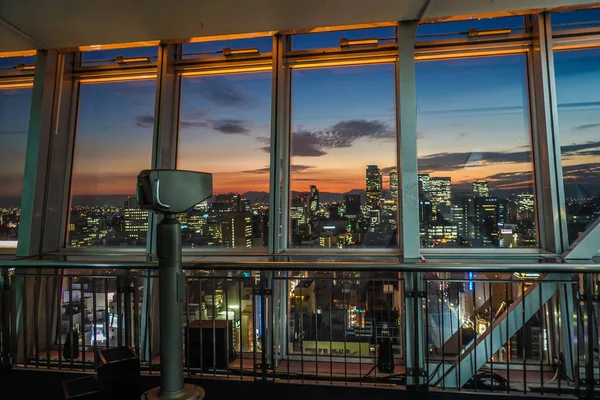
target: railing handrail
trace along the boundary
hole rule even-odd
[[[183,268],[189,270],[197,269],[202,270],[233,270],[242,271],[251,269],[261,271],[338,271],[369,272],[491,272],[548,273],[600,273],[600,264],[588,263],[524,263],[462,262],[430,262],[426,261],[410,262],[366,262],[362,261],[350,262],[289,261],[278,261],[252,262],[236,261],[232,262],[195,260],[194,261],[183,262]],[[122,261],[116,262],[100,261],[56,261],[34,260],[8,260],[0,262],[0,268],[81,269],[158,269],[157,261],[133,262]]]

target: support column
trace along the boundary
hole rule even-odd
[[[529,54],[529,78],[533,153],[534,157],[536,192],[536,204],[538,216],[538,231],[540,247],[545,250],[555,253],[562,253],[568,244],[564,190],[562,174],[561,155],[557,116],[557,106],[550,17],[549,12],[531,16],[534,38],[532,46],[532,50]]]
[[[399,185],[401,204],[399,208],[399,241],[402,247],[404,259],[415,261],[420,259],[420,252],[418,183],[417,136],[417,121],[414,50],[414,37],[418,21],[408,21],[399,23],[397,33],[399,56],[396,75],[398,146]],[[406,358],[407,387],[417,390],[421,390],[426,381],[424,363],[425,358],[423,308],[423,297],[424,293],[422,273],[405,273],[404,278],[405,290]]]

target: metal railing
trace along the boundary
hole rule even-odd
[[[599,286],[600,266],[587,264],[343,263],[274,263],[185,263],[187,290],[183,306],[184,366],[187,375],[233,379],[404,387],[410,385],[422,390],[452,390],[553,393],[592,398],[597,394],[600,360],[598,353]],[[93,371],[97,349],[129,345],[139,355],[143,371],[156,374],[160,371],[159,341],[158,274],[154,263],[32,262],[2,262],[2,363],[3,367]],[[415,281],[423,285],[416,291]]]

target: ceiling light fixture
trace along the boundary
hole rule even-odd
[[[511,33],[511,29],[503,29],[487,30],[479,31],[475,28],[470,28],[467,33],[469,38],[470,37],[477,37],[488,36],[507,35]]]
[[[139,63],[148,62],[150,61],[149,57],[137,57],[125,58],[122,56],[115,56],[115,61],[120,64],[135,63]]]
[[[340,48],[341,47],[358,46],[377,45],[379,44],[379,40],[376,38],[358,39],[354,40],[350,40],[346,38],[341,38],[339,41]]]
[[[246,55],[259,54],[259,52],[258,48],[237,49],[233,49],[226,47],[222,49],[223,56],[227,56]]]

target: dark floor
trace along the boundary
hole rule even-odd
[[[394,398],[411,399],[446,399],[450,400],[467,398],[476,399],[485,399],[490,393],[445,393],[432,391],[426,394],[422,392],[416,393],[411,393],[399,388],[370,388],[355,386],[339,386],[328,384],[318,385],[310,383],[304,384],[243,381],[231,381],[215,379],[196,379],[192,378],[188,381],[200,385],[206,392],[206,399],[249,399],[324,400],[345,399],[343,400],[366,399],[373,400]],[[66,380],[86,376],[82,374],[51,371],[14,370],[9,372],[0,372],[0,387],[2,399],[64,399],[62,388],[62,382]],[[142,391],[159,384],[159,376],[143,376],[141,381]],[[518,399],[526,397],[516,395],[506,396],[494,394],[497,399]],[[530,393],[526,398],[537,397]]]

